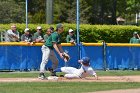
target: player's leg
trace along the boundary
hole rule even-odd
[[[44,79],[45,77],[44,73],[45,71],[45,67],[48,61],[50,53],[50,49],[47,47],[43,45],[41,49],[43,54],[42,55],[42,61],[40,65],[40,71],[39,78]]]
[[[75,74],[73,73],[77,71],[77,69],[73,67],[72,67],[61,67],[61,71],[67,74]]]
[[[52,68],[49,68],[50,73],[51,71],[51,76],[57,76],[55,75],[57,74],[52,71],[58,67],[58,60],[53,50],[52,51],[51,49],[49,58],[52,62]]]
[[[57,59],[55,52],[54,54],[54,50],[50,50],[50,54],[49,58],[52,62],[52,68],[55,69],[58,67],[58,57]]]
[[[57,72],[63,72],[67,74],[74,74],[72,73],[76,72],[77,69],[73,67],[60,67],[62,68],[57,68],[53,70],[51,69],[49,69],[50,72],[55,74],[55,76]]]
[[[74,74],[65,74],[64,77],[68,79],[71,79],[80,78],[78,75]]]

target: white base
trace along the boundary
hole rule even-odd
[[[58,80],[59,77],[54,76],[50,76],[46,78],[49,80]]]

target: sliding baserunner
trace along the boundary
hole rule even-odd
[[[84,57],[80,60],[77,61],[81,64],[81,67],[79,69],[72,67],[64,67],[58,68],[52,71],[53,70],[50,70],[51,72],[56,74],[58,72],[64,72],[65,73],[64,77],[69,79],[78,78],[84,78],[88,76],[94,76],[97,80],[98,78],[98,77],[96,73],[90,65],[90,58],[88,57]]]

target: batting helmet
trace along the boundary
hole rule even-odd
[[[90,58],[88,57],[83,57],[80,61],[85,64],[90,62]]]

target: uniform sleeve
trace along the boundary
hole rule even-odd
[[[56,35],[57,34],[52,34],[52,42],[56,42],[57,44],[58,38]]]
[[[70,43],[70,39],[69,35],[67,35],[66,40],[67,43]]]

